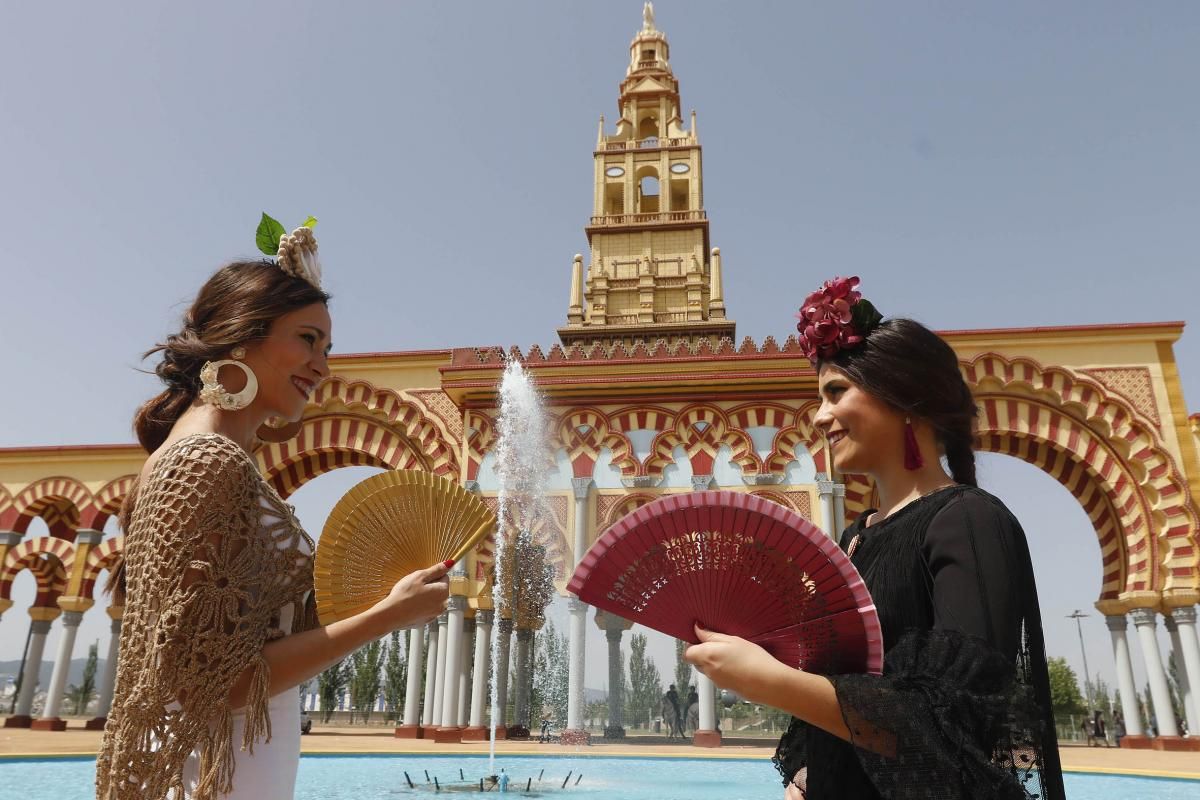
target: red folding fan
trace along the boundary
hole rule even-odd
[[[855,567],[833,541],[810,521],[777,504],[742,492],[707,491],[661,497],[622,518],[594,543],[578,566],[567,588],[584,602],[679,639],[696,643],[693,624],[756,642],[782,662],[819,674],[882,673],[882,633],[873,602]]]

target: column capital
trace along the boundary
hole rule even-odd
[[[708,475],[693,475],[691,478],[692,487],[693,491],[705,491],[711,488],[714,482],[714,477],[710,474]]]
[[[1177,626],[1176,622],[1170,614],[1165,613],[1163,614],[1164,622],[1164,627],[1169,634],[1175,634],[1177,631]]]
[[[467,598],[461,595],[453,594],[449,597],[447,613],[439,616],[439,625],[448,621],[448,615],[454,613],[463,614],[467,607]]]
[[[520,628],[516,630],[516,636],[518,641],[521,642],[531,641],[534,635],[534,631],[527,628]]]
[[[743,483],[749,486],[774,485],[783,483],[785,477],[784,473],[764,472],[766,473],[746,474],[742,475]]]
[[[82,622],[83,612],[79,611],[64,611],[62,617],[63,625],[66,627],[76,627]]]
[[[491,609],[481,609],[477,611],[476,618],[477,625],[489,626],[493,624],[495,613],[495,611]]]
[[[436,622],[439,627],[444,627],[448,625],[449,617],[448,612],[444,612],[438,616]]]
[[[52,624],[52,620],[35,619],[31,621],[31,632],[36,635],[38,634],[43,635],[48,633]]]
[[[570,596],[567,603],[569,613],[586,613],[589,606],[577,597]]]
[[[74,539],[75,544],[95,545],[100,543],[104,536],[103,531],[92,529],[81,528],[76,531]]]
[[[1128,623],[1126,616],[1122,614],[1120,615],[1106,615],[1105,618],[1108,629],[1112,632],[1117,632],[1122,633],[1126,632]]]
[[[833,486],[833,492],[835,497],[842,497],[844,498],[846,490],[845,484],[840,482],[835,482]]]
[[[511,635],[514,627],[512,618],[502,616],[497,625],[499,634],[506,637]]]
[[[611,643],[620,643],[624,630],[623,628],[607,628],[605,632],[607,640]]]
[[[1153,629],[1156,624],[1156,619],[1157,613],[1154,609],[1146,608],[1135,608],[1130,611],[1129,615],[1132,619],[1136,627],[1148,626]]]
[[[646,475],[644,476],[622,477],[621,482],[627,488],[652,488],[658,485],[661,479],[658,477]]]
[[[464,488],[473,493],[477,494],[481,492],[480,483],[476,480],[464,480],[463,483]]]
[[[1173,620],[1175,624],[1195,624],[1197,620],[1197,609],[1193,606],[1188,607],[1179,607],[1172,609],[1168,618]]]
[[[572,487],[575,500],[586,500],[594,486],[593,478],[589,476],[580,478],[578,477],[572,478]]]
[[[834,492],[835,483],[831,480],[823,480],[819,478],[815,481],[819,494],[824,495],[832,495]]]
[[[59,617],[63,610],[57,606],[32,606],[27,610],[32,620],[49,622]]]
[[[14,547],[20,542],[23,537],[21,533],[13,531],[0,531],[0,546]]]
[[[122,627],[122,617],[116,617],[111,620],[110,629],[111,633],[118,635],[120,634]]]

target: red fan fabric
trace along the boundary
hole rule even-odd
[[[882,673],[882,632],[873,602],[857,571],[835,542],[811,522],[779,504],[741,492],[707,491],[665,496],[628,514],[605,532],[584,555],[567,588],[588,604],[685,641],[696,643],[693,625],[755,641],[780,661],[817,674]]]

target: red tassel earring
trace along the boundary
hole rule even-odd
[[[904,468],[911,471],[919,469],[923,467],[924,463],[910,418],[906,417],[905,431],[904,436]]]

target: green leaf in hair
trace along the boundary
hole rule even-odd
[[[309,215],[302,224],[303,227],[314,228],[318,221],[316,217]]]
[[[285,233],[285,229],[279,222],[263,212],[262,217],[256,232],[256,243],[259,249],[268,256],[277,256],[279,241]]]

